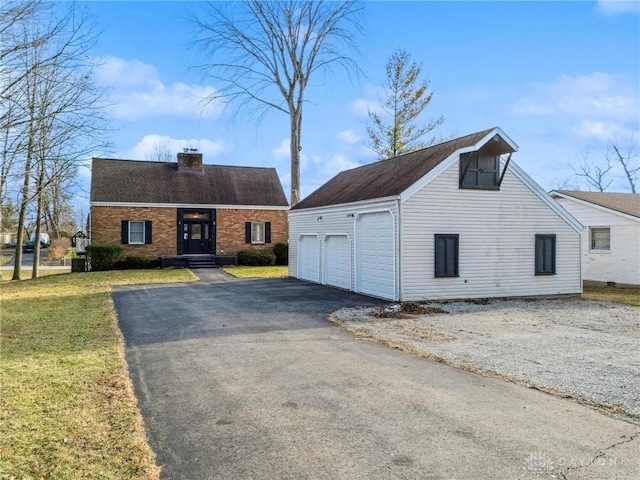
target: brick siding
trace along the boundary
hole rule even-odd
[[[228,209],[218,209],[216,215],[216,253],[220,255],[236,255],[238,251],[248,249],[272,249],[276,243],[287,243],[288,239],[288,220],[286,211],[262,210]],[[271,243],[267,244],[251,244],[245,243],[245,222],[271,222]]]
[[[121,224],[122,220],[133,221],[152,221],[152,244],[138,245],[123,245],[123,258],[129,255],[139,255],[155,258],[161,256],[177,255],[177,208],[149,207],[118,207],[92,206],[91,211],[91,242],[95,244],[121,244]],[[216,254],[221,255],[236,255],[238,251],[251,248],[270,249],[278,242],[288,242],[288,221],[286,211],[271,210],[216,209]],[[263,222],[271,222],[271,244],[245,244],[245,225],[246,221]]]

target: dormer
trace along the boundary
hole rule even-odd
[[[477,150],[460,154],[459,171],[459,188],[464,189],[493,190],[499,190],[503,178],[512,153],[516,151],[517,147],[498,133],[495,133],[484,143]],[[508,154],[509,155],[501,172],[501,156]]]

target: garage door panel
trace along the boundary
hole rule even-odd
[[[356,280],[356,291],[383,298],[395,299],[395,282],[394,239],[393,216],[388,212],[365,213],[358,217],[356,256],[357,261]]]
[[[319,240],[317,236],[313,235],[303,235],[299,237],[298,246],[298,273],[297,278],[314,282],[319,282],[319,256],[320,252],[319,245]]]
[[[330,285],[351,290],[351,247],[349,238],[345,235],[326,235],[324,242],[324,283]]]

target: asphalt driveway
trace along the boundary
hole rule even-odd
[[[119,288],[113,295],[125,341],[129,367],[150,440],[165,479],[278,479],[552,478],[637,478],[640,471],[638,457],[640,434],[638,427],[606,416],[578,404],[517,385],[483,377],[356,338],[328,321],[328,314],[342,307],[376,303],[373,299],[290,279],[226,281],[222,273],[191,285]]]

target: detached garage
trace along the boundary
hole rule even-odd
[[[581,293],[580,236],[582,226],[517,166],[511,159],[518,147],[500,128],[493,128],[390,159],[342,172],[289,210],[289,258],[290,276],[389,300],[414,301],[432,299],[502,297]]]

